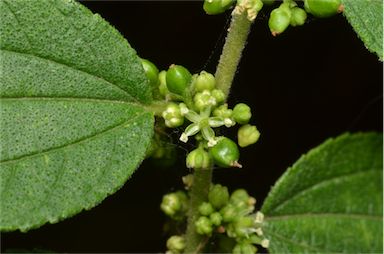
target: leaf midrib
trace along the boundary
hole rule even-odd
[[[351,177],[357,175],[372,171],[379,171],[376,169],[373,169],[369,170],[360,170],[349,174],[339,175],[338,176],[326,179],[325,179],[307,187],[297,192],[292,195],[290,195],[288,199],[286,199],[280,203],[276,206],[271,209],[269,213],[271,213],[279,208],[280,208],[288,203],[292,200],[299,196],[306,194],[309,191],[319,186],[330,182],[339,180],[345,178]]]
[[[105,79],[104,78],[88,72],[84,70],[79,69],[66,63],[57,61],[57,60],[52,59],[38,55],[32,54],[30,53],[13,50],[1,48],[0,51],[3,51],[16,54],[25,55],[30,57],[34,57],[40,60],[47,61],[51,63],[63,66],[72,70],[74,70],[83,74],[84,75],[90,76],[96,79],[100,80],[104,83],[114,87],[115,88],[121,91],[125,94],[133,101],[139,104],[141,103],[132,95],[127,91],[122,88],[118,85],[111,82]]]
[[[311,218],[321,218],[319,217],[330,218],[334,217],[336,218],[340,218],[357,219],[375,220],[382,221],[382,215],[357,214],[339,213],[302,213],[300,214],[292,214],[277,216],[269,216],[264,219],[267,221],[284,221],[292,219]]]
[[[135,120],[140,117],[148,113],[149,112],[143,112],[128,120],[103,130],[92,135],[86,136],[73,142],[65,144],[60,146],[54,147],[41,151],[38,152],[20,156],[12,159],[0,161],[0,165],[2,165],[12,163],[26,159],[32,158],[38,156],[49,153],[53,151],[54,151],[65,148],[95,139],[110,132],[114,131],[120,128],[127,127],[127,124],[131,124]]]

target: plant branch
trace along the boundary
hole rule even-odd
[[[194,173],[193,182],[190,193],[190,201],[188,215],[188,222],[186,234],[186,244],[185,253],[199,253],[202,248],[201,244],[206,236],[201,235],[196,232],[195,223],[199,216],[198,208],[202,202],[207,201],[208,194],[211,183],[212,173],[212,169],[197,169]]]
[[[233,12],[230,26],[228,30],[228,34],[226,40],[216,71],[215,75],[216,83],[217,88],[221,89],[225,94],[227,98],[241,58],[242,52],[245,46],[252,22],[247,18],[247,12],[245,8],[241,6],[237,6]]]

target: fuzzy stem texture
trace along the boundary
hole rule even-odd
[[[202,202],[207,201],[209,190],[211,183],[212,173],[212,169],[198,169],[194,171],[193,183],[190,192],[190,201],[188,215],[188,224],[186,234],[186,244],[185,253],[200,253],[203,246],[206,237],[201,235],[196,232],[195,223],[199,216],[198,208]]]
[[[247,17],[247,12],[244,6],[237,6],[233,12],[230,26],[221,57],[215,74],[216,86],[224,92],[227,98],[243,51],[245,46],[252,22]],[[188,214],[188,222],[186,236],[186,247],[184,253],[191,253],[196,254],[202,251],[207,241],[207,237],[197,234],[195,227],[195,223],[199,216],[198,208],[202,202],[207,201],[212,175],[212,169],[207,170],[195,170],[194,175],[194,179],[190,193],[190,206]]]
[[[221,56],[216,71],[215,76],[217,87],[223,91],[227,98],[229,93],[238,65],[240,61],[243,50],[246,44],[247,39],[251,26],[252,22],[247,17],[246,11],[242,11],[238,5],[233,12],[231,22]]]

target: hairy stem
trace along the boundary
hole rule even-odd
[[[239,63],[241,58],[242,52],[245,46],[252,22],[247,17],[247,13],[241,6],[237,6],[233,12],[231,22],[221,56],[216,71],[215,76],[217,87],[223,91],[227,98],[230,91],[231,86]]]
[[[246,8],[238,5],[233,12],[230,26],[223,50],[215,75],[217,87],[223,91],[227,98],[229,93],[241,56],[243,50],[245,46],[252,22],[248,20]],[[201,252],[207,242],[207,237],[197,234],[195,227],[195,223],[199,216],[198,208],[201,203],[207,200],[209,190],[211,183],[212,173],[212,169],[207,170],[195,170],[193,184],[190,193],[190,206],[188,216],[188,222],[186,236],[186,244],[185,253],[191,253],[196,254]]]
[[[199,253],[203,247],[201,247],[206,241],[206,236],[199,235],[196,231],[195,227],[195,223],[199,216],[198,208],[201,203],[208,200],[207,198],[211,182],[212,174],[212,169],[197,169],[194,173],[193,183],[191,187],[190,194],[190,204],[188,214],[188,224],[186,234],[186,244],[185,253]]]

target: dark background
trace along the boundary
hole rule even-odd
[[[227,185],[231,190],[242,187],[258,199],[258,209],[270,188],[282,173],[305,152],[330,137],[334,137],[344,132],[371,131],[382,131],[383,114],[382,109],[382,64],[374,54],[369,53],[342,15],[325,20],[309,19],[304,27],[290,28],[276,39],[269,34],[266,14],[262,13],[254,24],[229,100],[231,106],[242,100],[253,108],[252,123],[257,125],[262,134],[260,141],[255,145],[241,150],[241,162],[245,168],[215,170],[214,181]],[[181,187],[180,177],[186,173],[183,161],[169,169],[155,167],[154,163],[144,162],[128,183],[120,190],[91,211],[87,211],[54,225],[47,225],[27,233],[14,232],[2,234],[1,250],[19,248],[29,249],[38,248],[58,252],[165,252],[164,242],[166,238],[161,230],[166,217],[160,213],[159,205],[163,194]],[[195,73],[203,69],[214,72],[224,39],[230,13],[216,16],[207,16],[202,9],[202,2],[174,1],[170,2],[96,1],[84,1],[84,5],[105,18],[125,36],[141,57],[150,59],[161,69],[165,69],[172,63],[182,64]],[[184,156],[186,147],[178,147],[180,157]],[[177,141],[178,132],[168,137]]]

